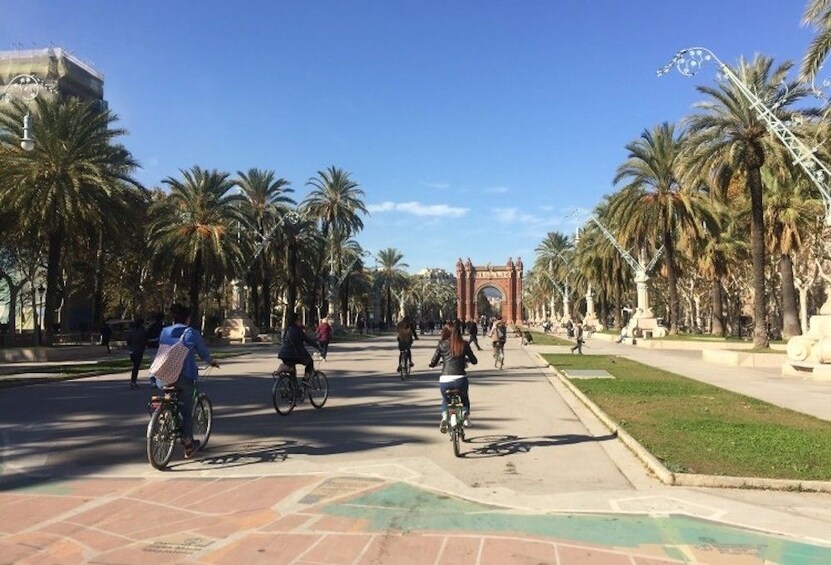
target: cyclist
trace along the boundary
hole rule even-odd
[[[440,433],[446,433],[448,428],[448,404],[445,394],[447,390],[458,388],[463,405],[464,418],[463,425],[468,428],[470,424],[469,414],[470,410],[470,402],[468,393],[469,385],[465,369],[467,363],[477,364],[477,360],[468,342],[463,339],[460,321],[453,324],[447,324],[442,329],[441,336],[435,352],[429,365],[433,369],[441,359],[443,365],[439,381],[439,386],[442,399],[441,412]]]
[[[287,315],[287,325],[283,335],[282,345],[278,353],[278,358],[284,363],[278,369],[278,371],[290,371],[296,377],[295,365],[298,363],[305,366],[305,374],[304,378],[308,378],[314,374],[314,365],[312,357],[306,349],[305,344],[309,344],[319,349],[317,342],[308,337],[301,322],[298,317],[297,313],[292,312]]]
[[[406,352],[406,358],[410,367],[413,367],[411,347],[413,342],[418,339],[414,325],[406,315],[398,325],[397,338],[399,352]],[[396,371],[400,370],[400,367],[396,369]],[[399,355],[399,361],[401,356]]]
[[[162,328],[159,338],[159,344],[173,345],[181,339],[189,351],[183,364],[180,376],[175,385],[179,390],[178,396],[181,408],[182,424],[182,440],[185,451],[185,458],[190,458],[200,446],[200,440],[193,440],[193,419],[194,384],[198,377],[198,373],[194,351],[199,354],[200,358],[214,367],[219,367],[218,363],[212,358],[206,347],[200,332],[189,325],[191,320],[189,307],[179,304],[173,304],[171,310],[173,325]]]
[[[494,359],[496,359],[498,352],[503,349],[503,356],[504,354],[504,347],[507,337],[507,326],[501,315],[497,315],[489,334],[492,340],[493,346],[493,351]]]

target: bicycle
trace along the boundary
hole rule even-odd
[[[494,364],[495,368],[502,370],[504,363],[504,343],[500,342],[494,342],[493,345],[494,351],[493,355],[494,359]]]
[[[408,353],[406,350],[401,350],[399,356],[398,367],[398,371],[400,375],[402,381],[410,376],[411,370]]]
[[[322,371],[316,370],[312,376],[297,379],[295,365],[287,365],[288,368],[280,369],[271,374],[274,380],[272,388],[272,401],[276,412],[282,416],[286,416],[290,414],[298,402],[303,402],[307,396],[313,408],[319,409],[324,406],[328,398],[329,392],[328,379]]]
[[[152,416],[147,426],[146,439],[146,449],[149,462],[156,470],[163,470],[171,460],[176,440],[182,438],[182,416],[178,395],[181,390],[175,383],[163,387],[161,396],[152,395],[147,407]],[[197,450],[202,451],[207,444],[211,435],[213,415],[212,404],[209,398],[204,392],[200,392],[196,380],[193,389],[194,400],[193,407],[193,439],[201,442]]]
[[[465,441],[464,420],[464,409],[460,395],[461,390],[455,389],[448,389],[445,393],[448,403],[448,434],[453,447],[454,455],[461,458],[461,442]]]

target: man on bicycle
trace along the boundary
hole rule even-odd
[[[399,364],[401,360],[402,353],[406,353],[406,361],[411,369],[413,367],[411,347],[413,342],[418,339],[416,332],[415,326],[409,318],[405,316],[399,324],[397,330],[397,338],[399,353]],[[401,370],[400,365],[396,370]]]
[[[198,376],[198,371],[195,358],[195,351],[206,362],[215,367],[219,367],[218,363],[212,359],[198,330],[190,326],[190,311],[188,307],[179,304],[175,304],[170,308],[174,324],[162,329],[159,338],[159,343],[165,345],[172,345],[181,339],[183,343],[189,350],[182,367],[179,378],[174,385],[179,388],[178,398],[181,406],[182,424],[182,440],[185,451],[185,457],[189,459],[200,446],[200,442],[193,439],[194,384]]]
[[[504,346],[507,338],[507,326],[501,315],[497,315],[494,323],[489,333],[492,340],[494,352],[494,358],[496,358],[500,350],[504,350]]]
[[[318,344],[305,333],[304,328],[296,312],[290,312],[287,317],[287,326],[283,336],[282,345],[278,353],[278,357],[284,364],[288,366],[296,377],[296,372],[294,368],[297,363],[305,366],[305,379],[314,375],[314,365],[312,357],[306,349],[305,345],[308,344],[318,348]],[[279,370],[285,370],[282,366]]]

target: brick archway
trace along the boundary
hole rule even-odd
[[[457,317],[461,320],[477,320],[479,316],[477,297],[478,293],[486,286],[491,286],[499,289],[504,298],[501,304],[501,315],[506,322],[513,324],[521,323],[522,311],[522,283],[523,265],[520,257],[514,263],[510,257],[505,266],[494,266],[489,264],[483,267],[473,266],[469,257],[464,263],[460,257],[456,264],[457,290]]]

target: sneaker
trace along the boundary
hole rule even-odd
[[[409,365],[410,368],[414,367],[414,363],[410,362]]]
[[[443,434],[447,433],[448,429],[448,422],[446,419],[442,419],[440,423],[440,432]]]
[[[186,459],[191,458],[196,451],[198,451],[201,446],[201,442],[198,440],[192,440],[190,444],[184,446],[184,455]]]
[[[463,426],[466,428],[470,427],[471,425],[470,419],[468,415],[465,415],[463,421]]]
[[[139,389],[139,385],[137,383],[133,382],[131,382],[130,385],[130,389]]]

